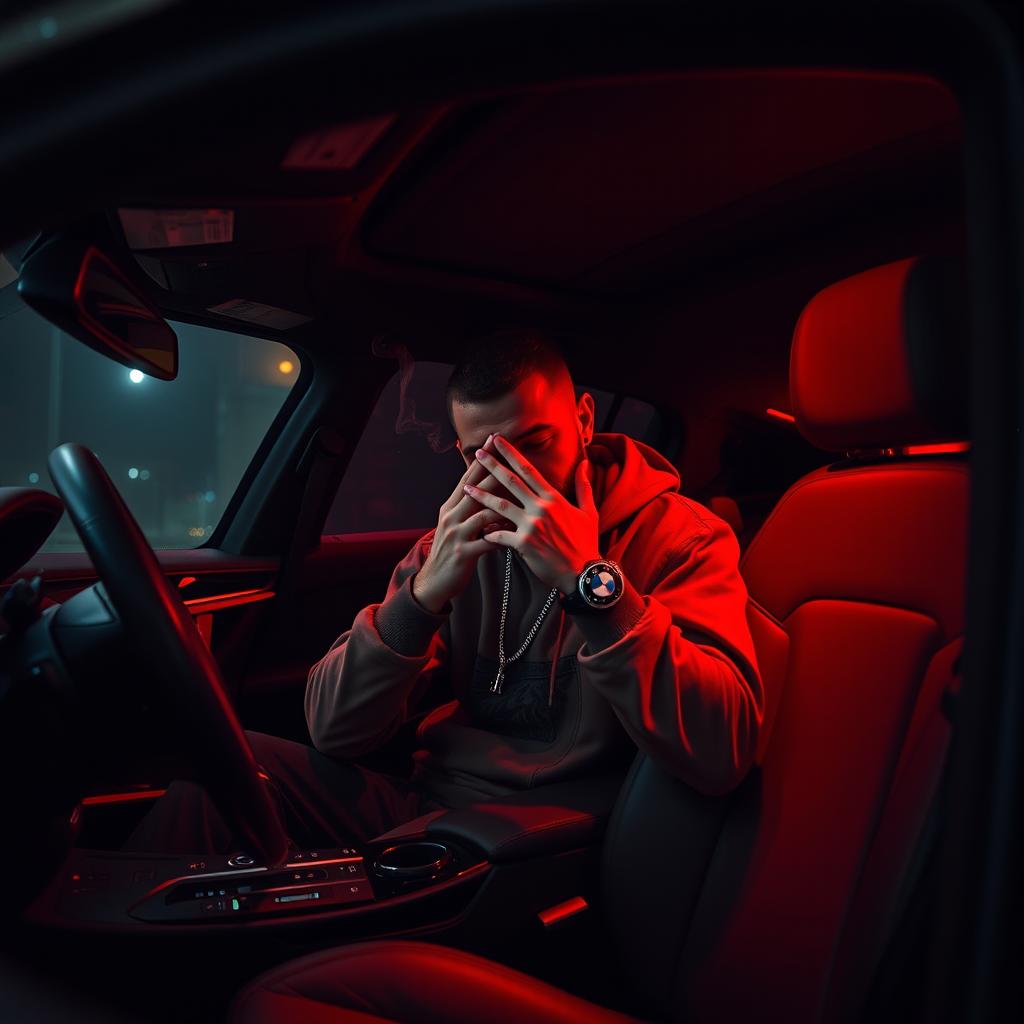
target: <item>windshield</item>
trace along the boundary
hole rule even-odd
[[[179,376],[165,383],[111,361],[65,334],[27,307],[16,293],[14,262],[6,258],[0,269],[0,363],[0,486],[29,486],[54,491],[47,468],[47,455],[58,445],[69,440],[85,444],[97,454],[155,549],[197,547],[210,537],[250,461],[299,375],[299,358],[284,344],[184,323],[174,323],[180,346]],[[66,514],[41,551],[81,551],[81,544]]]

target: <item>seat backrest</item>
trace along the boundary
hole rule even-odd
[[[962,288],[951,283],[952,268],[935,260],[906,260],[857,275],[818,294],[806,309],[795,332],[791,363],[791,393],[798,426],[811,441],[829,449],[860,453],[803,477],[784,495],[746,552],[741,568],[760,613],[754,635],[770,700],[778,700],[771,733],[762,743],[757,765],[736,793],[716,799],[695,793],[641,754],[634,765],[608,830],[604,871],[606,905],[624,962],[651,1013],[687,1021],[854,1019],[859,1008],[939,774],[949,736],[941,714],[942,693],[952,685],[963,631],[969,476],[964,456],[906,456],[902,448],[963,438],[962,409],[955,386],[964,384],[955,343],[963,344]],[[780,666],[778,625],[789,639],[782,681],[768,678]]]

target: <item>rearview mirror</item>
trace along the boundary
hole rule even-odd
[[[160,311],[115,263],[95,246],[83,241],[56,238],[31,251],[22,265],[17,291],[24,301],[52,323],[108,358],[162,380],[175,380],[178,367],[178,346],[176,334]]]

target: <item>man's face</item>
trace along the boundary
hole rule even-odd
[[[475,461],[475,449],[483,445],[490,433],[499,433],[529,461],[552,487],[575,504],[575,470],[585,455],[585,442],[589,443],[594,431],[594,403],[590,393],[584,393],[577,402],[568,375],[552,378],[538,370],[523,379],[514,390],[489,402],[464,405],[454,401],[452,413],[460,451],[468,467]],[[504,497],[511,497],[502,485],[492,491]]]

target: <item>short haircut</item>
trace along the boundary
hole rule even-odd
[[[504,328],[473,340],[465,346],[450,376],[446,387],[445,400],[449,421],[454,429],[453,404],[473,404],[491,401],[512,391],[531,373],[537,371],[559,374],[563,372],[572,380],[561,347],[552,336],[534,328]]]

